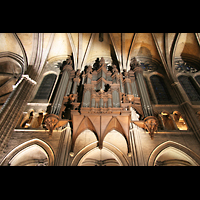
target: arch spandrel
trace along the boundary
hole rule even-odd
[[[73,132],[72,141],[72,150],[74,147],[74,145],[78,136],[84,131],[88,129],[94,133],[97,138],[97,140],[99,140],[99,136],[94,125],[89,118],[85,116],[80,123],[76,131]]]

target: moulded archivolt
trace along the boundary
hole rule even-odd
[[[158,164],[157,161],[162,158],[161,162],[169,160],[176,160],[176,164],[178,165],[178,160],[188,162],[188,165],[200,166],[200,158],[198,155],[188,148],[178,143],[171,141],[166,141],[157,146],[152,152],[149,157],[147,164],[149,166],[154,166]],[[180,166],[181,164],[183,162],[180,162]],[[165,157],[167,156],[168,156],[170,157]],[[165,154],[166,156],[164,157]],[[163,157],[161,157],[162,155]]]
[[[21,144],[16,147],[6,155],[2,161],[1,160],[0,166],[3,166],[14,165],[13,162],[16,161],[15,163],[16,165],[21,163],[17,162],[17,157],[20,155],[21,158],[19,159],[23,158],[23,152],[27,152],[25,151],[30,150],[30,146],[31,148],[33,147],[40,151],[39,152],[43,154],[43,156],[44,160],[46,156],[47,159],[43,161],[45,161],[45,165],[49,165],[50,166],[54,164],[54,154],[52,149],[48,144],[41,140],[36,138],[28,141]],[[22,159],[24,163],[29,164],[25,162],[26,161]],[[22,162],[21,164],[23,164]],[[47,161],[49,162],[46,162]],[[39,162],[38,163],[39,165]]]

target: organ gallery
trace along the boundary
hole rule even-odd
[[[200,165],[200,50],[199,44],[200,40],[200,33],[0,33],[0,56],[0,166],[7,166],[196,166]]]

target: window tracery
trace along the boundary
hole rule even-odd
[[[164,82],[163,78],[157,75],[154,75],[150,77],[151,82],[156,96],[157,98],[158,103],[171,103],[172,101],[171,97]]]
[[[192,82],[190,77],[183,75],[182,75],[178,77],[178,79],[180,83],[185,91],[187,95],[190,100],[190,101],[194,101],[195,102],[200,101],[200,95],[195,86],[193,82]]]
[[[179,71],[178,72],[188,73],[192,72],[190,73],[194,73],[198,72],[198,69],[197,69],[193,67],[187,63],[183,61],[179,61],[181,60],[175,62],[175,70]]]

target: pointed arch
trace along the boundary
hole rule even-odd
[[[91,143],[86,146],[78,152],[76,154],[71,162],[71,166],[75,166],[79,165],[80,161],[84,159],[90,152],[96,149],[98,149],[98,151],[100,151],[97,146],[97,141],[92,143]],[[126,155],[119,149],[110,143],[105,141],[104,144],[103,150],[107,149],[108,150],[114,155],[115,155],[123,166],[128,166],[130,165],[129,160],[128,160]]]
[[[200,157],[198,155],[188,148],[179,143],[177,143],[173,141],[166,141],[157,146],[152,152],[149,157],[147,164],[147,166],[155,166],[156,164],[156,160],[161,153],[162,153],[168,148],[170,148],[178,152],[184,156],[184,157],[188,159],[185,159],[191,161],[189,162],[187,161],[189,165],[200,165]],[[183,160],[179,160],[181,161],[181,164],[183,164]]]
[[[152,35],[153,38],[158,52],[163,65],[168,76],[171,81],[171,67],[168,66],[168,59],[167,61],[168,57],[168,53],[166,51],[166,45],[168,48],[168,44],[166,44],[166,40],[164,38],[164,34],[163,37],[163,41],[165,41],[163,45],[165,46],[165,50],[164,48],[162,52],[162,50],[161,46],[160,46],[157,38],[155,34],[153,32]],[[171,66],[171,64],[169,65]]]
[[[130,152],[130,144],[128,136],[123,128],[121,124],[117,118],[118,117],[112,117],[112,118],[107,125],[102,135],[101,134],[101,138],[99,142],[99,148],[101,149],[103,146],[103,141],[105,137],[110,131],[115,130],[122,134],[124,137],[126,141],[128,148],[128,152]]]
[[[75,142],[78,136],[84,131],[88,129],[92,131],[95,135],[97,138],[97,140],[99,140],[99,136],[94,125],[90,119],[88,118],[90,117],[85,116],[79,125],[75,133],[73,133],[72,140],[72,150],[73,150]]]
[[[132,51],[133,44],[134,44],[137,33],[133,33],[132,39],[130,45],[127,56],[126,64],[127,72],[130,68],[130,59],[129,59],[131,51]]]
[[[161,59],[157,48],[155,42],[153,35],[150,33],[138,33],[135,37],[134,43],[132,49],[130,53],[130,60],[133,57],[135,57],[139,59],[139,60],[145,58],[155,59],[156,60],[161,61]]]
[[[73,54],[74,65],[74,69],[76,72],[77,64],[77,49],[74,43],[71,33],[67,33],[68,38],[70,43]]]
[[[117,58],[120,64],[120,71],[122,71],[121,64],[121,38],[120,33],[109,33],[110,38],[112,42],[115,52]]]
[[[120,123],[116,117],[113,117],[109,122],[103,134],[102,139],[111,131],[113,130],[117,130],[119,132],[123,135],[125,136],[125,132],[123,128]]]
[[[178,129],[181,130],[188,130],[188,127],[182,115],[179,111],[174,111],[173,114],[173,118],[175,122]]]
[[[13,33],[13,34],[19,45],[21,49],[23,56],[24,62],[24,66],[22,68],[22,72],[24,75],[24,73],[28,66],[28,60],[26,52],[24,47],[20,39],[16,33]]]
[[[95,37],[96,34],[95,33],[91,33],[91,35],[88,42],[85,52],[82,59],[81,66],[81,71],[84,70],[84,69],[88,55],[89,55],[90,49],[93,43],[93,41]]]
[[[2,161],[0,164],[0,166],[6,166],[10,165],[10,161],[21,152],[29,147],[33,147],[31,146],[36,145],[40,148],[47,154],[48,160],[48,166],[52,166],[54,163],[54,153],[51,147],[45,142],[41,140],[36,138],[23,143],[19,145],[6,155],[6,156]]]
[[[200,50],[199,43],[197,36],[195,33],[179,33],[176,38],[176,40],[174,46],[172,57],[172,73],[174,74],[174,78],[176,78],[175,75],[176,65],[178,61],[182,61],[192,67],[198,69],[200,64],[200,60],[199,58],[200,54]]]
[[[102,56],[105,60],[105,63],[109,65],[112,65],[113,62],[118,68],[119,63],[114,46],[109,33],[104,33],[104,39],[103,41],[99,41],[99,36],[96,32],[95,34],[93,33],[91,37],[91,43],[88,43],[88,47],[85,54],[87,57],[85,55],[84,60],[82,67],[82,70],[87,64],[88,66],[91,65],[91,66],[96,62],[94,61],[98,58],[100,59]]]
[[[170,37],[169,34],[170,33],[167,33],[165,34],[166,38],[165,42],[166,46],[166,55],[168,55],[168,65],[172,67],[173,67],[173,62],[175,54],[175,52],[179,38],[181,34],[182,33],[171,33]],[[166,41],[170,39],[168,38],[173,39],[171,40],[172,42],[170,47],[169,45],[169,40],[168,42]],[[168,50],[167,48],[168,46]]]

